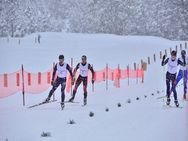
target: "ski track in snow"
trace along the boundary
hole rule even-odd
[[[54,141],[62,140],[67,141],[88,141],[105,140],[112,141],[116,140],[143,141],[187,141],[188,139],[188,106],[187,102],[182,101],[183,86],[177,87],[179,102],[183,109],[177,108],[164,108],[165,100],[156,98],[166,94],[161,90],[165,90],[165,82],[163,79],[164,71],[160,65],[159,52],[171,47],[173,48],[181,42],[175,41],[171,41],[160,38],[152,37],[127,36],[127,37],[111,35],[95,34],[72,34],[50,33],[41,33],[42,38],[40,45],[34,43],[34,37],[39,34],[34,34],[20,40],[22,44],[18,45],[18,39],[11,39],[9,44],[4,37],[0,39],[0,73],[9,73],[19,69],[22,62],[27,70],[32,72],[45,71],[52,67],[52,63],[57,61],[58,54],[64,54],[66,62],[70,63],[70,58],[74,57],[74,67],[80,60],[81,55],[86,54],[88,57],[88,61],[94,65],[94,69],[99,70],[104,68],[107,62],[111,68],[116,68],[119,63],[121,68],[125,68],[127,64],[133,65],[134,62],[138,62],[142,59],[146,60],[148,56],[152,57],[155,52],[157,55],[157,61],[155,64],[152,60],[145,74],[144,84],[136,84],[136,80],[130,80],[130,86],[127,85],[127,80],[121,81],[121,89],[114,88],[113,82],[109,82],[109,88],[107,92],[105,89],[105,82],[95,84],[95,92],[93,92],[90,84],[88,88],[88,105],[84,107],[81,106],[83,101],[82,85],[78,90],[75,100],[80,103],[66,103],[64,111],[61,111],[60,104],[60,88],[55,92],[57,101],[30,109],[26,107],[43,101],[46,97],[50,89],[43,93],[34,95],[30,94],[26,94],[26,106],[22,107],[22,94],[18,93],[14,95],[0,100],[0,141],[5,141],[6,137],[10,141],[41,141],[45,140]],[[50,132],[52,137],[41,137],[41,132]],[[67,123],[72,119],[77,123],[72,125]],[[89,117],[89,112],[94,112],[94,117]],[[70,94],[66,94],[66,100],[70,99]],[[126,103],[129,98],[132,103]],[[121,107],[116,106],[121,102]],[[104,111],[109,107],[109,112]],[[141,99],[136,100],[137,96]],[[174,105],[173,99],[171,105]]]

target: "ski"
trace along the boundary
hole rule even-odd
[[[180,108],[180,109],[184,108],[182,106],[178,106],[178,107],[177,106],[167,105],[163,105],[163,108]]]
[[[167,97],[165,96],[161,96],[159,97],[155,98],[157,99],[163,99]]]
[[[86,105],[81,105],[82,107],[86,107]]]
[[[72,102],[68,101],[64,101],[64,103],[68,103],[72,104],[70,103],[75,104],[79,104],[81,102],[74,101]],[[84,107],[88,104],[82,104],[81,107]],[[60,103],[61,105],[61,102],[57,102]]]
[[[61,105],[61,110],[64,110],[65,105],[64,104],[64,103],[59,104]]]
[[[161,96],[156,98],[157,99],[163,99],[167,98],[166,94],[165,96]],[[170,97],[172,97],[171,95]]]
[[[75,101],[69,102],[71,101],[64,101],[64,103],[68,103],[77,104],[75,103],[79,104],[79,102]],[[61,104],[63,102],[57,102]]]
[[[41,102],[37,104],[32,105],[26,108],[32,108],[42,105],[54,102],[58,101],[57,100],[53,100],[48,102],[43,101],[45,102]]]
[[[64,103],[80,103],[76,101],[69,102],[71,101],[64,101]]]

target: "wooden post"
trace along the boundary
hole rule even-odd
[[[22,73],[22,88],[23,102],[23,106],[25,106],[25,93],[24,80],[24,70],[23,63],[21,67]]]
[[[185,49],[187,49],[187,42],[185,42]]]
[[[170,54],[172,52],[172,48],[170,48]]]
[[[128,87],[129,85],[129,78],[130,80],[129,75],[129,65],[127,65],[127,70],[128,82]]]
[[[180,51],[182,51],[182,44],[180,44]]]
[[[142,70],[143,68],[144,63],[142,59],[141,60],[141,66]]]
[[[106,90],[108,90],[108,62],[106,65]]]
[[[121,74],[120,69],[120,65],[118,63],[118,88],[120,88],[120,82]]]
[[[8,74],[4,74],[3,77],[4,75],[4,87],[8,87]]]
[[[167,57],[167,50],[165,48],[165,54]]]
[[[139,68],[139,64],[137,64],[136,74],[137,72],[136,77],[137,77],[136,80],[136,84],[138,84],[138,74]]]
[[[136,70],[136,63],[134,63],[134,70]]]
[[[148,57],[148,66],[150,63],[150,57]]]
[[[18,86],[19,88],[20,84],[20,73],[16,73],[16,86]]]
[[[156,61],[156,55],[155,54],[153,55],[154,61],[155,63]]]
[[[144,83],[144,69],[141,69],[142,73],[142,83]]]
[[[41,72],[38,72],[38,85],[42,84],[41,83],[42,75],[41,77]]]
[[[134,72],[136,72],[136,78],[137,76],[137,67],[135,62],[134,65]],[[136,79],[136,83],[137,85],[137,81]]]
[[[160,51],[160,59],[162,59],[162,51]]]
[[[178,46],[176,44],[176,53],[178,50]]]

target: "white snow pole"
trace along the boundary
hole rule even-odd
[[[187,42],[185,42],[185,49],[187,49]]]

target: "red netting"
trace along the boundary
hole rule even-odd
[[[0,74],[0,98],[3,98],[14,94],[22,90],[21,72],[21,70],[19,70],[13,73],[5,74]]]
[[[24,85],[24,89],[25,93],[36,94],[41,93],[47,90],[51,85],[52,69],[51,69],[46,72],[41,73],[41,72],[36,73],[32,73],[25,71],[24,70],[23,75],[22,77],[22,72],[23,71],[19,70],[13,73],[5,74],[0,74],[0,98],[6,97],[14,94],[18,92],[23,90],[23,83]],[[135,70],[127,69],[123,70],[118,68],[114,69],[106,68],[102,70],[100,70],[95,72],[94,79],[95,79],[95,83],[99,83],[108,80],[114,81],[114,86],[119,87],[120,87],[120,80],[128,78],[142,78],[142,82],[144,78],[144,71],[141,69]],[[71,77],[68,73],[66,87],[66,92],[69,93],[71,89]],[[88,81],[90,84],[92,76],[91,72],[90,71],[88,77]],[[79,74],[79,70],[76,74],[75,80],[78,76]]]
[[[41,93],[47,90],[51,85],[52,70],[48,70],[47,72],[41,73],[42,72],[34,73],[26,72],[25,70],[24,75],[24,82],[25,92],[27,93],[36,94]]]

